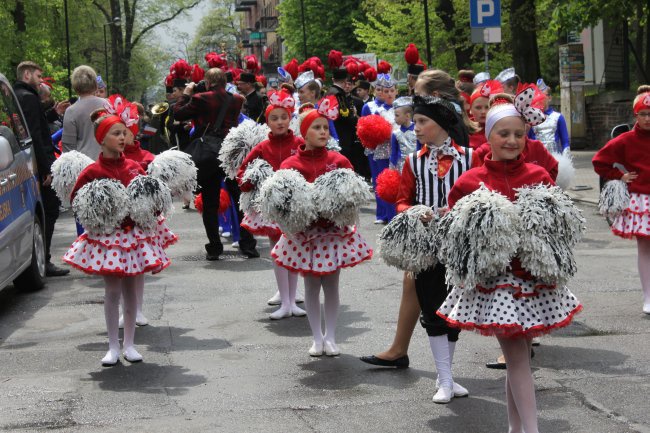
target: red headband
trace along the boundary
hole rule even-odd
[[[270,115],[271,111],[277,108],[281,108],[286,110],[290,117],[292,116],[294,107],[296,102],[287,90],[283,89],[282,90],[275,92],[270,93],[269,98],[269,104],[265,111],[265,117],[268,121],[268,116]]]
[[[95,137],[98,143],[102,144],[108,132],[112,126],[118,123],[123,123],[120,117],[114,115],[110,115],[101,121],[95,132]]]
[[[325,118],[325,116],[323,116],[315,109],[313,109],[306,115],[302,121],[300,126],[300,130],[302,137],[305,137],[307,131],[311,125],[317,118],[321,117]]]
[[[640,111],[644,109],[650,109],[650,92],[646,92],[639,95],[638,96],[633,108],[635,116]]]
[[[335,95],[329,95],[319,100],[318,108],[308,113],[301,123],[300,128],[301,134],[304,138],[308,129],[316,118],[321,117],[333,121],[337,119],[339,114],[339,105]]]

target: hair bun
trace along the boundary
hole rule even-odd
[[[514,99],[512,95],[505,93],[496,93],[498,94],[491,95],[489,101],[489,107],[491,108],[494,106],[501,104],[514,103]]]
[[[90,118],[93,123],[97,122],[100,118],[105,117],[110,115],[106,110],[105,108],[101,108],[94,111],[90,114]]]
[[[637,95],[640,94],[648,92],[650,92],[650,85],[644,84],[645,85],[640,85],[637,89]]]

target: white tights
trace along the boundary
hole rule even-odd
[[[507,364],[506,377],[506,391],[509,427],[509,433],[538,433],[537,410],[534,383],[530,365],[531,339],[523,338],[505,338],[497,337]]]
[[[121,277],[104,275],[105,287],[104,311],[109,341],[109,350],[119,352],[119,312],[120,296],[123,300],[124,316],[124,334],[123,347],[126,348],[132,347],[134,343],[135,325],[137,306],[137,291],[138,277],[144,276],[128,277]],[[144,281],[143,277],[140,281]]]
[[[638,267],[641,284],[643,290],[644,302],[646,304],[650,303],[650,239],[646,238],[637,237],[638,257]]]
[[[135,281],[134,280],[134,285],[136,296],[137,301],[136,306],[136,317],[142,314],[143,301],[144,283],[144,274],[140,274],[132,277]],[[122,303],[123,310],[124,312],[124,303]]]
[[[339,298],[339,282],[340,270],[330,274],[321,276],[307,275],[304,276],[305,289],[305,308],[315,344],[320,345],[325,341],[335,344],[336,336],[336,325],[340,303]],[[324,305],[325,333],[322,332],[320,294],[320,289],[322,285],[324,296]]]
[[[281,302],[280,310],[285,311],[289,311],[296,305],[295,302],[298,280],[298,273],[290,271],[274,262],[273,267],[277,286],[280,294]],[[269,240],[271,251],[279,239],[279,237],[269,236]]]

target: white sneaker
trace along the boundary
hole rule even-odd
[[[384,220],[378,219],[374,221],[374,224],[385,224],[386,222]]]
[[[533,338],[532,339],[532,346],[540,346],[541,342],[541,338],[539,337],[535,337]]]
[[[446,404],[450,402],[453,397],[453,391],[451,388],[442,386],[444,387],[440,387],[432,399],[434,403],[441,404]]]
[[[643,309],[643,313],[648,314],[650,314],[650,302],[646,303],[644,303]]]
[[[147,326],[148,324],[148,319],[144,316],[142,312],[138,312],[136,316],[136,325],[139,326]]]
[[[323,347],[324,349],[325,355],[330,356],[336,356],[340,355],[340,350],[337,345],[333,342],[325,340],[323,343]]]
[[[295,300],[296,303],[304,303],[304,294],[302,294],[297,291],[296,293]]]
[[[314,341],[311,347],[308,352],[310,356],[314,357],[318,357],[323,355],[323,344],[322,342],[318,344]]]
[[[293,316],[300,317],[306,316],[306,311],[305,311],[296,305],[294,304],[291,308],[291,312]]]
[[[233,242],[232,245],[233,248],[238,248],[239,246],[239,242]]]
[[[221,236],[226,237],[231,237],[231,232],[223,232],[221,235]]]
[[[269,315],[269,316],[271,320],[277,320],[290,317],[292,316],[292,312],[290,308],[286,309],[285,309],[281,307],[277,310]]]
[[[281,305],[281,299],[279,291],[277,291],[267,302],[268,305]],[[296,302],[298,302],[297,299]]]
[[[469,395],[469,394],[468,390],[464,387],[460,385],[455,382],[453,382],[453,391],[454,397],[465,397]],[[438,378],[436,381],[436,389],[440,388],[440,384]]]
[[[123,329],[124,327],[124,319],[123,315],[120,315],[119,319],[118,324],[119,329]]]
[[[113,350],[109,349],[105,356],[102,358],[101,363],[104,366],[112,366],[116,365],[119,359],[119,351],[117,350]]]
[[[141,362],[143,359],[142,355],[132,346],[129,347],[124,349],[123,353],[124,359],[132,363]]]

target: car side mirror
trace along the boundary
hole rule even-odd
[[[12,148],[8,140],[4,137],[0,136],[0,171],[4,170],[11,166],[14,160],[14,156]]]

